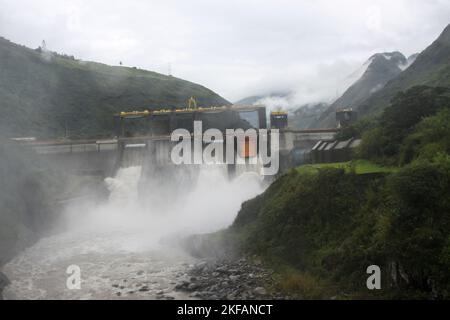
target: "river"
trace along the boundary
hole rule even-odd
[[[101,204],[85,201],[70,203],[61,215],[61,231],[41,239],[5,265],[3,271],[12,283],[3,292],[4,299],[188,299],[187,295],[174,289],[177,284],[188,276],[186,271],[198,261],[176,245],[177,241],[190,234],[216,231],[231,224],[239,209],[242,202],[255,196],[264,190],[259,176],[253,173],[245,173],[231,182],[229,181],[221,168],[203,168],[195,182],[181,195],[158,194],[158,188],[147,186],[153,194],[143,197],[139,180],[141,176],[141,167],[121,168],[115,177],[105,179],[105,183],[110,191],[109,200]],[[80,288],[69,289],[66,282],[72,275],[66,272],[70,266],[80,267]],[[151,200],[167,199],[163,203]]]

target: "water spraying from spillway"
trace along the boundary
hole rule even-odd
[[[150,179],[144,182],[140,182],[142,171],[142,167],[131,167],[119,169],[115,178],[106,178],[105,182],[110,192],[108,201],[91,210],[84,211],[84,215],[80,217],[80,211],[76,208],[70,208],[70,227],[103,230],[127,230],[131,232],[144,232],[152,239],[170,236],[171,234],[184,235],[191,233],[198,233],[211,232],[230,225],[238,212],[242,202],[255,196],[263,191],[263,187],[260,176],[253,172],[244,173],[230,182],[226,174],[226,166],[203,166],[199,168],[195,177],[190,184],[185,177],[193,176],[188,172],[175,174],[164,179]],[[188,166],[185,171],[191,170]]]
[[[123,292],[128,292],[126,297],[121,294],[120,298],[155,298],[158,291],[176,298],[188,298],[173,290],[174,280],[194,259],[180,249],[167,244],[167,239],[179,238],[190,234],[211,232],[229,226],[235,217],[243,201],[251,198],[264,191],[260,176],[253,172],[247,172],[230,181],[226,173],[226,165],[206,166],[178,168],[169,174],[139,166],[130,166],[119,169],[114,177],[106,178],[104,182],[110,193],[108,200],[100,204],[86,201],[76,201],[68,206],[63,214],[64,232],[43,239],[22,253],[5,266],[4,271],[13,283],[4,292],[5,298],[38,298],[59,299],[117,298],[119,293],[112,286],[122,282]],[[82,290],[68,290],[66,286],[66,268],[70,265],[78,265],[82,273]],[[135,289],[144,284],[149,288],[145,291]],[[147,176],[144,180],[144,170]]]

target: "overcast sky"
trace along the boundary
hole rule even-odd
[[[34,48],[38,47],[44,38],[50,50],[73,55],[77,58],[118,65],[120,60],[125,65],[143,68],[167,74],[170,62],[173,75],[204,85],[231,101],[255,94],[284,90],[296,90],[304,101],[325,99],[337,94],[339,83],[373,53],[398,50],[407,55],[421,51],[435,39],[450,21],[450,0],[374,0],[370,1],[352,0],[266,0],[180,0],[148,1],[78,0],[71,1],[51,0],[0,0],[0,35],[13,41]]]

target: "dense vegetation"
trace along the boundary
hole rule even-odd
[[[278,270],[280,288],[300,298],[329,298],[333,296],[340,298],[450,298],[450,89],[419,86],[398,95],[380,116],[362,120],[341,133],[341,138],[358,135],[364,138],[357,156],[367,160],[355,160],[350,163],[311,165],[293,169],[276,180],[265,193],[245,203],[232,226],[222,236],[231,241],[241,253],[260,256]],[[366,267],[376,264],[382,269],[382,291],[369,291],[366,287]]]
[[[205,87],[177,78],[135,68],[123,67],[113,67],[98,63],[80,61],[73,58],[42,50],[34,50],[14,44],[0,37],[0,109],[2,116],[0,120],[0,134],[10,136],[26,136],[61,137],[68,135],[72,137],[85,136],[110,136],[113,132],[113,124],[112,115],[117,112],[158,108],[185,107],[189,98],[193,96],[197,99],[199,106],[229,104],[226,100]]]
[[[342,138],[354,135],[362,137],[363,141],[360,152],[360,157],[394,165],[403,165],[409,163],[418,158],[430,160],[440,152],[448,154],[450,141],[448,116],[450,105],[450,89],[442,87],[435,87],[417,86],[398,94],[380,117],[362,120],[342,133]]]

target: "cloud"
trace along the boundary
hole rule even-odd
[[[139,1],[83,0],[64,1],[48,0],[0,0],[0,34],[10,40],[36,48],[44,38],[50,50],[71,54],[85,60],[93,60],[115,65],[122,61],[126,65],[167,73],[170,62],[174,76],[183,78],[205,85],[232,101],[268,90],[295,90],[306,97],[332,96],[346,67],[357,69],[369,56],[376,52],[400,50],[408,55],[423,49],[434,40],[449,22],[450,2],[443,0],[376,0],[369,3],[357,0],[329,1],[323,0],[312,1],[276,0],[271,1],[239,0],[216,1],[196,0]]]

